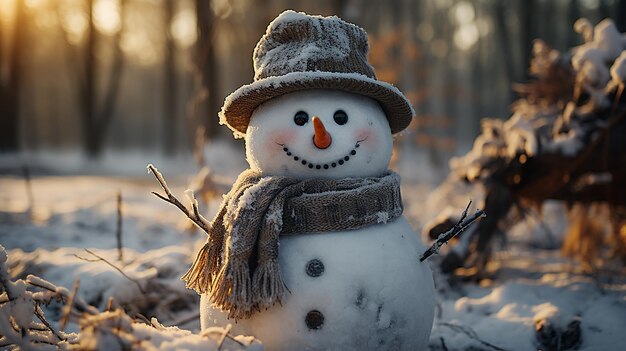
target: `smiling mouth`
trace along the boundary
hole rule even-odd
[[[317,169],[317,170],[333,168],[343,165],[350,160],[351,156],[355,156],[357,152],[355,151],[360,147],[360,143],[365,140],[359,140],[354,147],[348,154],[343,157],[331,162],[319,164],[308,161],[297,155],[295,155],[290,151],[288,147],[283,144],[278,144],[283,146],[283,150],[288,157],[292,158],[293,161],[300,163],[303,167],[307,167],[310,169]]]

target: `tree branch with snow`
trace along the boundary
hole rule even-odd
[[[433,244],[424,252],[420,258],[420,262],[424,261],[434,254],[438,254],[441,247],[445,244],[450,240],[464,231],[472,224],[480,218],[487,217],[484,211],[479,209],[473,214],[467,218],[467,214],[472,201],[470,201],[465,209],[462,214],[459,220],[452,228],[445,232],[439,235]]]
[[[166,195],[164,196],[156,192],[151,192],[157,197],[179,208],[191,221],[208,234],[210,230],[210,222],[199,213],[198,203],[192,191],[188,190],[184,193],[190,200],[192,209],[191,211],[179,200],[174,196],[165,181],[162,175],[154,165],[150,164],[147,167],[148,171],[152,173],[163,189]]]

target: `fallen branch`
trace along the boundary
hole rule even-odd
[[[464,334],[470,338],[470,339],[475,340],[483,345],[491,348],[498,351],[505,351],[504,349],[490,343],[479,338],[477,333],[472,329],[468,327],[463,326],[449,323],[439,323],[439,325],[447,327],[453,330],[453,331],[460,332]]]
[[[96,254],[90,250],[86,248],[84,248],[85,251],[97,258],[98,259],[92,260],[88,259],[75,254],[73,255],[79,259],[89,262],[96,262],[101,261],[107,264],[116,270],[126,278],[136,284],[142,294],[146,295],[146,292],[139,282],[135,279],[134,279],[129,276],[120,268],[116,266],[104,258]]]
[[[80,280],[77,278],[74,284],[74,286],[70,295],[67,303],[64,307],[62,311],[62,314],[60,322],[60,331],[64,331],[71,315],[72,307],[74,304],[74,300],[77,295],[78,290],[80,286]]]
[[[37,317],[54,336],[60,341],[67,341],[67,338],[62,337],[52,326],[46,319],[44,315],[44,313],[39,304],[37,303],[35,306],[35,314]]]
[[[28,212],[31,219],[34,211],[34,199],[32,187],[32,183],[31,179],[30,170],[25,164],[22,169],[25,182],[28,201]]]
[[[50,292],[52,297],[43,296],[38,293],[33,293],[33,299],[38,303],[48,304],[50,300],[53,297],[60,299],[60,301],[65,301],[66,305],[68,303],[72,295],[70,291],[64,287],[58,287],[51,283],[39,277],[32,275],[28,275],[25,282],[30,285]],[[74,296],[72,305],[70,305],[79,312],[93,315],[100,313],[96,308],[86,303],[83,299],[78,296]]]
[[[440,234],[434,243],[424,252],[420,258],[420,263],[427,259],[434,254],[438,254],[441,247],[454,237],[458,235],[464,231],[468,227],[478,219],[487,216],[483,210],[477,210],[474,214],[467,218],[467,213],[472,201],[470,201],[465,209],[462,214],[460,219],[451,229],[444,233]]]
[[[217,344],[218,348],[218,351],[221,350],[222,347],[227,335],[229,334],[232,328],[232,324],[228,324],[224,330],[222,335],[220,337]]]
[[[192,315],[184,318],[182,319],[177,320],[172,323],[172,325],[176,326],[180,326],[184,325],[188,323],[198,321],[200,318],[200,314],[198,313],[196,313]]]
[[[201,335],[206,337],[209,334],[219,333],[220,334],[220,338],[227,338],[232,341],[240,345],[241,346],[245,346],[245,344],[238,340],[227,332],[225,334],[224,332],[212,329],[204,329],[206,330],[202,331]],[[233,327],[232,326],[231,324],[228,324],[226,328],[229,330]],[[222,344],[223,342],[225,340],[222,340]]]
[[[147,166],[148,171],[153,174],[165,192],[166,196],[164,196],[156,192],[151,193],[165,201],[178,207],[191,221],[208,234],[210,231],[210,223],[199,212],[197,200],[191,191],[187,191],[186,194],[189,197],[193,211],[189,211],[187,207],[185,206],[172,194],[163,177],[156,167],[151,164]]]
[[[118,253],[118,261],[122,262],[123,258],[122,231],[122,220],[123,216],[122,207],[122,195],[121,190],[118,191],[116,196],[117,204],[117,212],[116,233],[116,237]]]

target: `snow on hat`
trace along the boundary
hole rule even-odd
[[[246,132],[252,112],[261,104],[269,100],[291,92],[312,89],[335,89],[363,95],[378,100],[387,116],[392,134],[407,128],[414,113],[409,101],[397,88],[388,83],[377,80],[373,68],[367,61],[368,44],[366,32],[361,28],[335,17],[310,16],[304,13],[287,10],[270,23],[264,35],[256,45],[253,56],[255,74],[253,83],[241,87],[227,97],[219,114],[221,124],[226,124],[234,133],[236,137],[242,137]]]

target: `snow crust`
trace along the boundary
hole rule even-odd
[[[621,35],[612,21],[607,18],[599,23],[594,29],[593,38],[585,38],[589,41],[575,49],[572,59],[573,66],[579,73],[580,78],[593,86],[599,86],[604,87],[610,78],[609,72],[605,62],[613,62],[624,49],[625,45]]]
[[[621,52],[620,56],[616,59],[610,71],[612,79],[612,81],[623,89],[626,81],[626,50]]]

